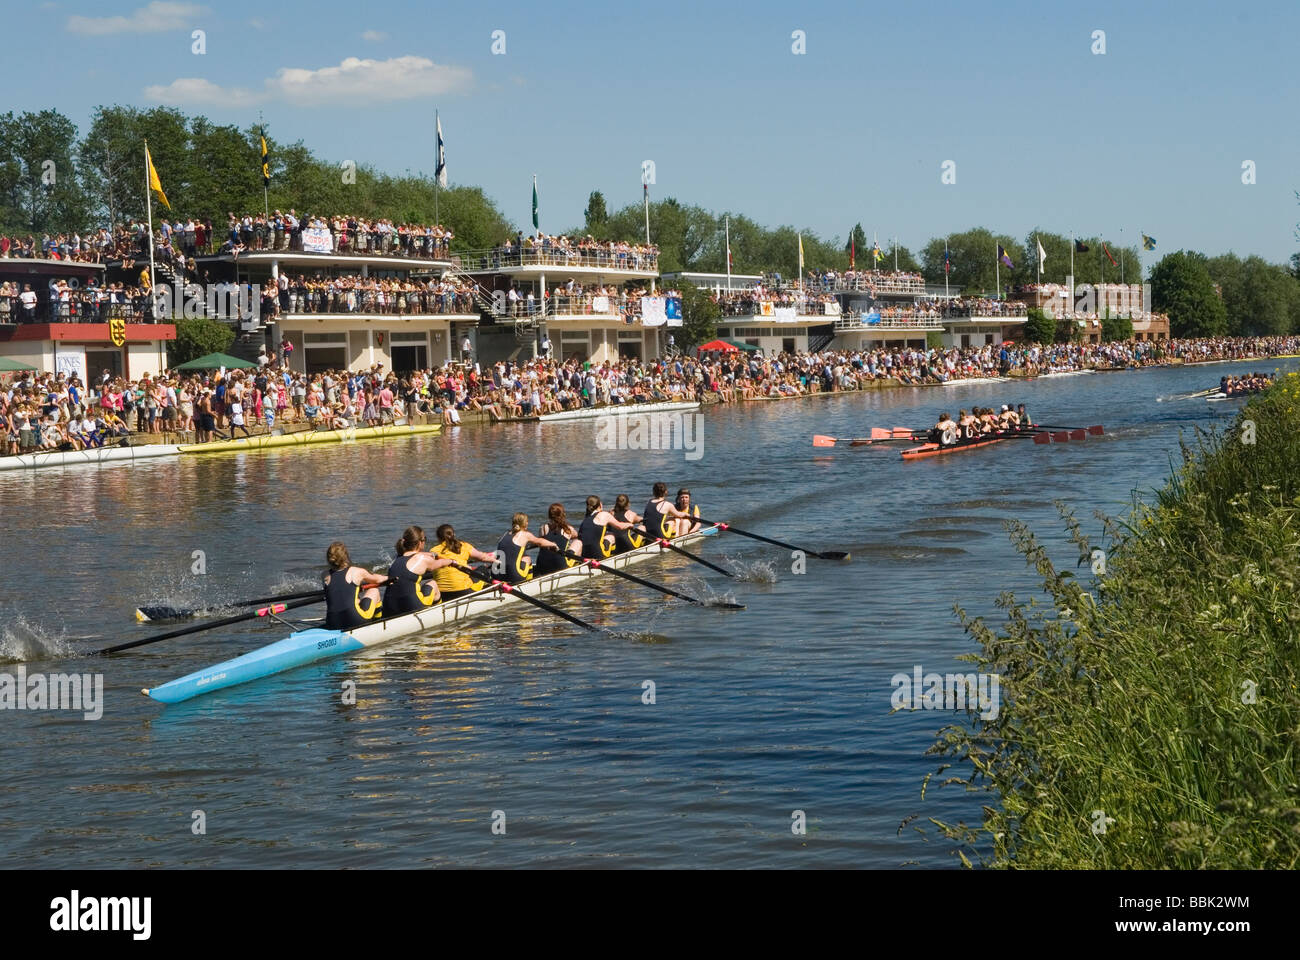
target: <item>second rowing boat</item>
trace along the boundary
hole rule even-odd
[[[512,586],[510,592],[494,587],[417,612],[380,620],[349,631],[318,628],[296,631],[284,639],[153,688],[143,689],[145,695],[164,703],[178,703],[205,693],[263,678],[304,665],[372,647],[407,636],[496,612],[505,606],[517,602],[514,591],[538,596],[579,585],[601,574],[601,570],[583,564]],[[655,542],[601,561],[602,566],[618,569],[670,552]],[[678,548],[718,533],[718,526],[710,526],[671,541]]]
[[[903,460],[912,460],[965,451],[998,443],[1010,438],[1005,434],[993,434],[966,440],[960,440],[952,444],[926,443],[920,446],[905,449],[900,452]]]

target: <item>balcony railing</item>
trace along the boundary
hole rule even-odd
[[[759,297],[725,300],[719,304],[722,316],[729,317],[753,317],[775,319],[777,310],[794,309],[797,316],[811,318],[839,316],[841,306],[836,302],[806,301],[791,303],[783,303]]]
[[[834,282],[821,284],[821,288],[828,291],[841,292],[892,293],[903,294],[926,294],[926,285],[924,280],[866,276],[860,276],[853,278],[837,277]]]
[[[461,269],[470,272],[522,267],[553,267],[557,268],[594,267],[606,269],[658,273],[658,254],[627,250],[615,250],[582,247],[540,246],[520,248],[515,247],[458,252],[457,257]]]
[[[314,290],[290,287],[286,302],[283,298],[279,301],[281,308],[293,315],[315,315],[379,314],[405,316],[414,315],[465,314],[477,315],[479,311],[470,292],[404,291],[384,291],[360,289],[342,291]]]
[[[22,304],[18,296],[0,296],[0,323],[106,323],[114,319],[122,319],[129,323],[142,323],[157,322],[149,315],[147,297],[142,293],[126,294],[122,299],[101,301],[97,299],[81,298],[52,302],[39,301],[32,310],[27,310]],[[165,319],[160,322],[171,322]]]

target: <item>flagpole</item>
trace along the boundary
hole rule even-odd
[[[724,224],[726,251],[727,288],[729,293],[732,291],[731,274],[731,253],[729,243],[729,216],[724,217]]]
[[[1035,234],[1037,262],[1036,275],[1036,285],[1041,286],[1041,269],[1043,258],[1041,252],[1041,246],[1037,234]]]
[[[995,268],[997,281],[997,299],[1000,299],[1000,258],[997,254],[996,249],[998,245],[995,242]]]
[[[895,271],[898,272],[898,239],[895,235],[894,242],[894,249]]]
[[[264,193],[264,215],[269,221],[269,203],[267,179],[263,175]],[[261,141],[265,145],[265,131],[261,111],[259,111],[259,126]],[[266,158],[263,154],[263,172],[265,173]]]
[[[646,245],[650,246],[650,235],[648,205],[648,184],[643,173],[643,185],[644,207]]]
[[[149,289],[150,319],[156,320],[156,289],[154,255],[154,246],[152,232],[152,211],[150,173],[151,162],[146,138],[144,142],[145,150],[146,167],[145,172],[147,212],[147,238],[149,257]]]
[[[440,225],[438,214],[439,194],[439,176],[438,169],[441,162],[441,148],[440,121],[439,112],[435,109],[435,174],[434,178],[435,198],[435,214],[434,221],[435,225]]]
[[[946,302],[950,298],[949,289],[949,273],[950,265],[949,256],[948,237],[945,237],[945,298]]]
[[[1070,273],[1067,282],[1067,297],[1070,308],[1070,317],[1073,318],[1074,293],[1073,285],[1074,283],[1074,261],[1075,243],[1073,233],[1071,230],[1070,239]]]

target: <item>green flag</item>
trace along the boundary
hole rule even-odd
[[[539,209],[536,176],[534,176],[532,199],[532,221],[534,229],[539,229]]]

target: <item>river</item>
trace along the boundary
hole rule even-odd
[[[1065,500],[1095,536],[1094,511],[1123,512],[1133,495],[1162,484],[1190,428],[1224,421],[1240,404],[1154,399],[1215,384],[1223,373],[1295,368],[1296,361],[1252,362],[921,389],[893,389],[804,401],[715,407],[705,411],[702,454],[596,449],[592,424],[504,425],[412,440],[1,474],[0,671],[103,671],[105,705],[98,721],[65,712],[0,711],[8,791],[0,811],[0,846],[11,866],[80,867],[756,866],[949,867],[960,862],[926,819],[977,821],[984,796],[920,784],[938,763],[923,753],[949,715],[928,711],[890,713],[893,674],[965,669],[953,658],[970,648],[951,611],[954,601],[987,616],[999,591],[1033,592],[1037,582],[1001,529],[1008,516],[1026,520],[1073,570],[1053,500]],[[533,610],[419,637],[163,708],[138,691],[283,636],[283,626],[238,624],[100,659],[85,652],[151,633],[131,616],[140,602],[250,597],[310,585],[331,539],[345,539],[358,563],[384,560],[404,525],[454,522],[461,537],[490,551],[518,508],[540,519],[555,498],[579,516],[585,495],[628,493],[638,509],[657,479],[689,487],[707,515],[813,549],[851,550],[851,564],[808,560],[806,574],[794,573],[791,553],[727,534],[702,546],[705,557],[735,562],[747,575],[735,584],[679,558],[646,562],[635,571],[689,593],[727,596],[748,604],[743,612],[694,607],[608,577],[555,603],[610,630],[590,635]],[[858,436],[871,426],[931,424],[942,409],[1024,401],[1037,422],[1106,426],[1106,436],[1047,447],[1021,441],[905,464],[895,448],[813,449],[812,433]],[[356,705],[342,703],[341,684],[356,681]],[[791,832],[801,810],[807,834]]]

